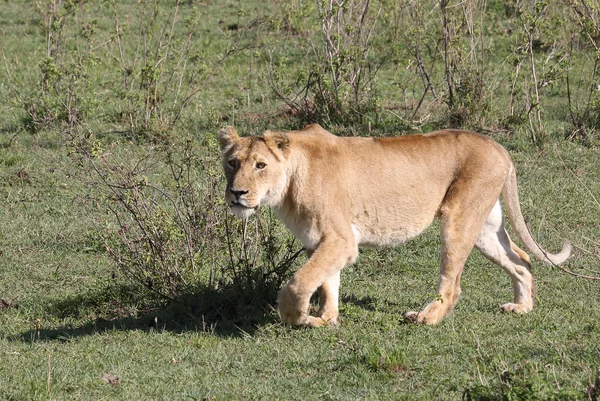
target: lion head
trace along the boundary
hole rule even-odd
[[[247,219],[257,209],[261,206],[276,206],[282,199],[287,183],[286,163],[290,152],[289,140],[283,133],[267,131],[260,137],[254,137],[240,138],[233,127],[227,127],[220,131],[219,139],[224,171],[227,181],[225,199],[234,214],[243,219]]]

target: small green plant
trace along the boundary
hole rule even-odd
[[[490,385],[476,384],[472,384],[463,392],[463,399],[467,401],[501,401],[524,400],[530,401],[543,400],[562,401],[583,399],[584,394],[571,390],[566,391],[556,387],[556,383],[545,378],[542,380],[539,374],[534,377],[524,369],[516,369],[513,371],[506,370],[501,373],[499,380]]]
[[[96,90],[97,82],[92,78],[99,67],[100,60],[95,51],[97,38],[96,33],[97,19],[86,18],[85,13],[76,18],[83,2],[79,1],[52,1],[36,2],[40,26],[46,39],[46,46],[44,54],[38,63],[39,79],[37,86],[26,91],[17,91],[18,100],[26,111],[25,126],[30,132],[37,132],[45,128],[56,126],[72,133],[87,118],[90,111],[97,107]],[[72,31],[72,25],[76,25],[79,31]]]
[[[373,347],[364,351],[362,356],[366,365],[373,371],[382,371],[395,374],[405,373],[410,373],[411,371],[410,364],[403,349],[396,347],[389,349],[378,347]]]

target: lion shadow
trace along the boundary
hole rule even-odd
[[[193,332],[204,332],[221,337],[240,337],[252,335],[261,327],[280,322],[275,307],[275,302],[278,289],[273,286],[255,288],[251,290],[241,291],[230,288],[221,290],[205,288],[185,293],[167,302],[139,309],[139,289],[127,284],[111,284],[98,289],[48,302],[41,319],[34,321],[32,329],[12,336],[7,336],[10,340],[24,342],[53,341],[67,342],[72,339],[115,330],[122,331],[138,330],[147,332],[156,331],[167,331],[175,333]],[[62,326],[53,328],[44,328],[43,315],[63,322]],[[73,320],[78,323],[63,323]]]
[[[364,296],[360,298],[353,294],[349,294],[343,296],[341,300],[343,304],[352,304],[357,307],[366,311],[372,312],[383,309],[392,310],[403,310],[408,306],[384,299],[380,298],[376,296]]]
[[[281,323],[276,308],[276,301],[279,285],[263,285],[252,289],[228,288],[224,289],[204,288],[184,293],[168,302],[156,303],[140,308],[140,304],[148,305],[147,299],[151,294],[140,292],[140,288],[130,284],[109,283],[103,286],[81,293],[45,302],[44,310],[40,314],[41,320],[33,322],[31,329],[8,337],[12,341],[28,342],[51,341],[67,342],[75,338],[113,331],[130,331],[159,332],[166,331],[178,334],[188,332],[202,332],[225,338],[253,335],[264,326]],[[342,303],[352,304],[366,311],[376,311],[381,300],[370,296],[360,297],[351,294],[341,297]],[[45,328],[45,316],[49,320],[63,322],[59,327]],[[312,305],[318,304],[318,299],[314,295]]]

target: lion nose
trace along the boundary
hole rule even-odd
[[[237,198],[238,198],[243,195],[247,194],[250,191],[246,190],[247,191],[240,190],[236,190],[230,189],[230,192]]]

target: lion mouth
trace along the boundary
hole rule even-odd
[[[228,206],[232,208],[232,209],[245,210],[250,210],[254,211],[258,209],[258,206],[249,206],[239,202],[233,201],[230,202],[232,203]]]
[[[248,219],[258,208],[258,206],[254,207],[249,207],[238,202],[232,201],[230,205],[230,208],[234,215],[244,220]]]
[[[232,201],[230,206],[233,208],[233,207],[237,207],[245,209],[256,209],[259,207],[252,207],[248,206],[236,201]]]

